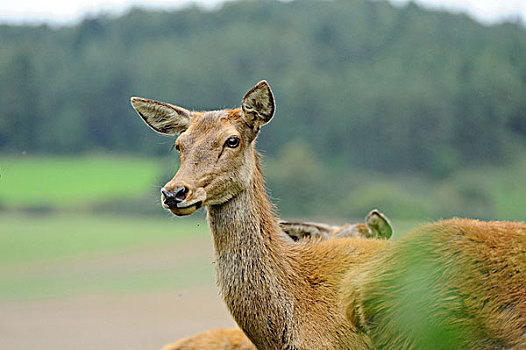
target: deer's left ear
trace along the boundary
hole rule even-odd
[[[247,123],[256,129],[270,121],[274,114],[275,108],[275,104],[273,95],[269,85],[265,80],[261,81],[246,93],[242,100],[243,117]]]
[[[187,128],[192,118],[192,112],[181,107],[167,103],[149,99],[138,97],[131,97],[131,104],[146,124],[154,130],[159,133],[167,135],[175,135],[184,132]]]

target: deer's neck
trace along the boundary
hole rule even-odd
[[[261,173],[257,170],[250,187],[226,203],[208,208],[208,218],[214,239],[216,259],[216,272],[220,289],[226,303],[237,322],[259,348],[283,348],[292,337],[292,317],[294,306],[293,294],[288,285],[290,269],[286,257],[284,243],[279,234],[279,228],[272,214],[272,208],[265,191]],[[282,335],[278,340],[276,334]]]

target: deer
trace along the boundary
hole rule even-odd
[[[162,350],[258,350],[255,346],[240,328],[215,328],[186,337],[179,340],[174,343],[169,344],[163,347]]]
[[[393,235],[393,229],[389,219],[377,209],[373,209],[366,215],[364,223],[354,223],[356,224],[347,223],[340,226],[330,225],[323,223],[296,221],[278,220],[279,227],[294,241],[299,241],[305,239],[323,239],[347,237],[354,237],[388,239]]]
[[[280,220],[278,222],[280,227],[287,236],[295,242],[312,239],[315,240],[336,239],[344,237],[388,239],[392,236],[393,230],[389,219],[382,213],[376,209],[372,209],[366,217],[364,223],[347,223],[343,225],[329,225],[324,223]],[[246,336],[240,328],[215,328],[186,337],[165,346],[161,350],[255,350],[255,347]]]
[[[255,141],[262,127],[271,121],[275,112],[275,99],[269,84],[261,80],[244,95],[238,108],[196,112],[169,103],[138,97],[131,98],[131,104],[146,124],[163,135],[179,135],[174,144],[179,153],[180,166],[175,175],[161,190],[161,205],[176,216],[190,215],[205,206],[214,246],[216,278],[222,298],[237,324],[258,349],[526,349],[526,224],[522,222],[489,221],[455,218],[422,225],[397,240],[343,238],[318,241],[286,242],[265,187]]]

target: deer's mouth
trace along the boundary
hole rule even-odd
[[[181,203],[182,206],[178,206],[174,208],[169,209],[174,215],[179,216],[183,216],[190,215],[197,211],[197,210],[201,208],[202,204],[202,200],[197,202],[189,205],[185,203]]]

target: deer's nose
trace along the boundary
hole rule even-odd
[[[161,190],[161,192],[164,197],[164,204],[168,206],[170,208],[176,208],[178,203],[180,203],[184,201],[189,191],[187,187],[183,186],[182,186],[178,188],[173,192],[171,192],[167,190],[163,187]]]

